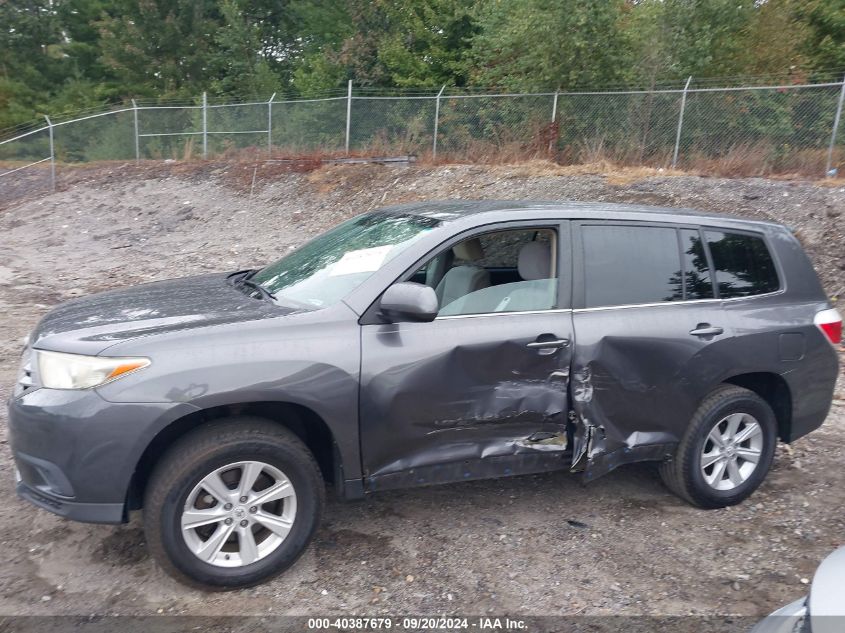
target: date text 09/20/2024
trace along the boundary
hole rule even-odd
[[[526,629],[526,624],[524,620],[505,617],[479,617],[475,618],[459,617],[406,617],[401,618],[383,617],[373,617],[309,618],[307,625],[308,630],[388,630],[393,628],[410,631],[417,630],[441,630],[445,631],[466,630],[493,631],[520,631]]]

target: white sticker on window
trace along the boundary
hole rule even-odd
[[[382,246],[348,252],[343,255],[341,259],[332,265],[328,276],[338,276],[366,272],[374,272],[380,268],[389,253],[394,247],[393,245]]]

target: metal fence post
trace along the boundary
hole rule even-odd
[[[672,169],[676,168],[679,152],[679,146],[681,137],[686,101],[687,94],[692,77],[693,76],[689,76],[684,87],[682,95],[676,138],[672,162]]]
[[[551,120],[552,124],[555,124],[557,117],[557,112],[559,93],[559,87],[554,94]],[[557,132],[550,137],[549,143],[549,153],[553,152],[553,145],[557,138]]]
[[[831,177],[835,176],[837,170],[833,168],[833,154],[843,107],[843,101],[845,101],[845,77],[843,77],[837,108],[835,115],[830,143],[829,145],[825,172],[826,176]]]
[[[345,148],[345,151],[347,155],[349,154],[350,144],[350,134],[351,116],[352,94],[352,80],[348,80],[347,112],[346,123]]]
[[[271,96],[268,102],[268,127],[267,131],[268,137],[267,136],[268,152],[268,158],[272,158],[272,106],[276,93],[274,92]]]
[[[203,130],[202,134],[203,150],[203,159],[207,159],[207,97],[206,92],[203,92],[202,99],[202,118]]]
[[[54,145],[53,126],[48,116],[44,115],[48,127],[50,156],[51,176],[51,191],[55,191],[55,183],[56,179],[55,172],[55,158]]]
[[[139,129],[138,110],[137,105],[135,99],[132,99],[131,102],[133,107],[134,123],[134,133],[135,137],[134,140],[135,150],[136,164],[139,164],[140,160],[139,133]]]
[[[437,95],[435,105],[434,127],[433,132],[433,141],[432,158],[436,160],[437,150],[438,130],[439,122],[440,100],[445,89],[446,85],[443,85]]]

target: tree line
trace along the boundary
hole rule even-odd
[[[780,84],[839,78],[845,67],[845,0],[343,0],[0,0],[0,129],[26,122],[41,114],[86,110],[134,98],[164,100],[194,99],[199,93],[232,98],[278,95],[310,97],[336,94],[350,78],[360,88],[436,89],[442,86],[522,91],[591,88],[679,86],[690,74],[700,82],[712,78],[736,82],[763,75]]]

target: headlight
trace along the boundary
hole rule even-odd
[[[100,357],[35,350],[37,354],[38,372],[41,385],[46,388],[59,389],[83,389],[98,386],[148,366],[150,362],[149,358],[138,357],[134,358],[120,357]]]

